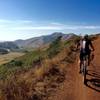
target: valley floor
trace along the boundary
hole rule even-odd
[[[23,53],[16,52],[12,52],[7,54],[1,55],[0,56],[0,65],[4,64],[14,59],[15,58],[19,57],[25,54]]]

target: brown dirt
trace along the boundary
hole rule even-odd
[[[98,38],[98,39],[94,41],[94,45],[95,49],[94,54],[95,56],[92,62],[91,61],[91,65],[86,69],[88,69],[87,80],[87,85],[84,85],[83,81],[83,77],[80,73],[79,75],[79,68],[76,60],[76,63],[75,63],[67,69],[66,75],[66,79],[64,83],[63,85],[62,83],[62,85],[57,92],[52,95],[53,96],[48,99],[51,100],[100,100],[100,38]]]

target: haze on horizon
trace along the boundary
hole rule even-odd
[[[33,37],[41,36],[42,35],[46,35],[50,34],[54,32],[63,32],[67,34],[68,33],[75,33],[80,34],[80,33],[84,34],[89,33],[89,34],[94,33],[99,33],[100,31],[100,1],[98,0],[0,0],[0,41],[10,41],[18,39],[25,39]]]

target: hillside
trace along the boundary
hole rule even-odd
[[[20,52],[11,52],[7,54],[4,54],[0,55],[0,65],[4,64],[11,61],[12,60],[19,57],[24,55],[24,53]]]
[[[44,36],[43,36],[32,38],[25,40],[17,40],[13,43],[16,43],[19,47],[23,47],[26,48],[24,47],[29,48],[36,48],[44,45],[49,44],[57,38],[57,37],[62,36],[62,39],[66,40],[67,39],[68,39],[72,36],[76,36],[73,34],[65,34],[58,32],[56,32],[50,35]]]
[[[0,67],[0,80],[1,78],[0,85],[1,89],[0,90],[0,98],[4,100],[9,99],[9,98],[12,100],[32,100],[36,98],[38,98],[35,100],[45,99],[47,99],[54,90],[54,87],[59,87],[59,86],[65,79],[65,67],[69,65],[69,63],[75,62],[74,61],[74,56],[73,52],[72,54],[69,47],[71,47],[73,43],[72,41],[75,39],[70,39],[66,41],[62,41],[60,36],[54,41],[52,42],[48,48],[41,50],[37,50],[30,52],[23,56],[11,61],[8,63],[4,64],[1,66]],[[4,93],[7,92],[7,95]],[[70,57],[67,56],[70,55]],[[26,89],[27,87],[28,91]],[[61,63],[62,61],[62,65]],[[2,83],[3,81],[3,85]],[[39,85],[41,86],[38,86]]]
[[[0,48],[0,54],[8,54],[9,52],[9,50],[4,48]]]
[[[74,50],[75,42],[80,38],[76,37],[73,37],[65,41],[62,41],[61,37],[59,37],[50,44],[48,48],[42,49],[38,49],[34,51],[29,52],[25,55],[16,59],[15,59],[8,63],[1,66],[0,69],[0,79],[1,77],[0,86],[0,99],[3,100],[81,100],[79,99],[86,100],[99,100],[100,95],[99,94],[100,90],[99,73],[100,75],[99,68],[99,61],[100,57],[99,52],[99,45],[95,45],[100,43],[100,37],[99,35],[97,36],[92,36],[93,42],[96,49],[94,53],[95,53],[95,57],[92,64],[91,65],[88,70],[87,81],[87,85],[84,85],[82,81],[82,75],[79,74],[78,66],[77,59],[78,61],[78,56],[76,52]]]
[[[76,35],[72,33],[70,34],[65,34],[60,32],[56,32],[50,35],[43,36],[31,38],[30,39],[22,40],[20,39],[15,41],[9,42],[10,41],[4,42],[0,42],[0,48],[1,50],[2,48],[1,53],[3,49],[3,51],[7,50],[8,52],[8,50],[15,51],[24,51],[25,49],[29,49],[29,50],[34,48],[35,49],[39,47],[42,47],[51,43],[53,42],[51,41],[54,41],[57,37],[62,36],[62,39],[65,40],[66,40],[72,37],[76,36]]]
[[[96,39],[94,39],[93,43],[95,50],[93,53],[94,53],[94,58],[92,62],[91,60],[91,65],[87,68],[88,70],[86,78],[87,79],[86,81],[86,85],[83,84],[83,79],[81,74],[79,74],[78,59],[77,57],[76,62],[70,66],[69,71],[70,72],[66,73],[66,79],[64,83],[60,89],[56,92],[54,96],[49,99],[50,100],[99,100],[100,96],[100,49],[99,51],[100,45],[99,46],[100,40],[100,34],[99,34],[95,36],[98,38]]]
[[[0,42],[0,50],[1,52],[5,50],[8,50],[6,51],[11,50],[11,51],[14,50],[19,49],[19,47],[13,42]]]

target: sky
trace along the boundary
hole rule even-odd
[[[0,41],[12,41],[18,39],[27,39],[32,37],[36,37],[38,36],[51,34],[54,32],[62,32],[66,33],[87,34],[99,33],[100,31],[100,0],[0,0]]]

